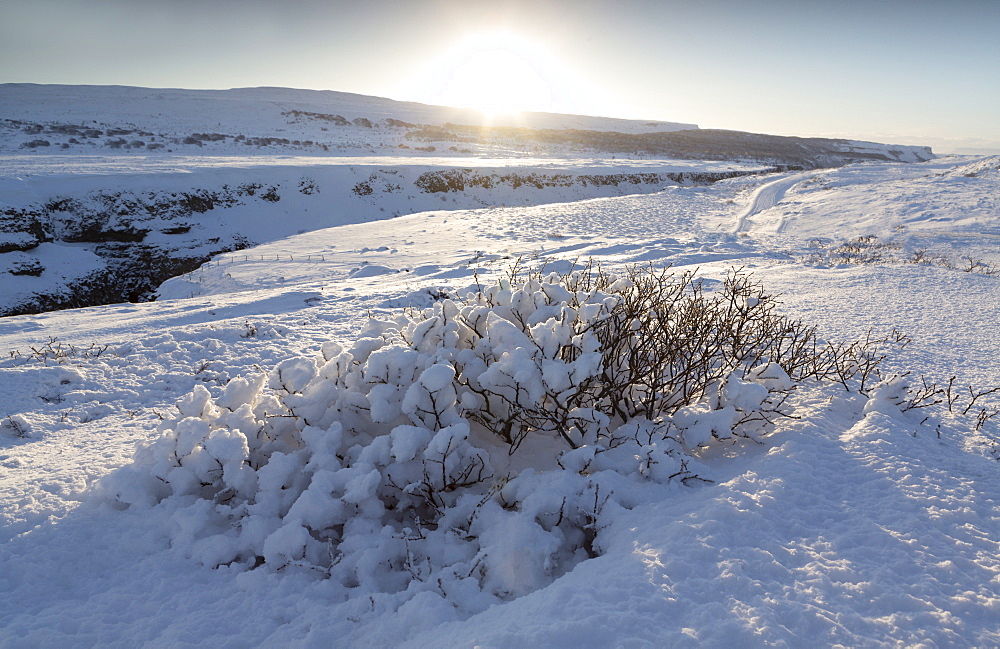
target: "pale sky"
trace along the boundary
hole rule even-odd
[[[700,126],[776,134],[842,137],[934,146],[937,153],[976,147],[1000,152],[1000,0],[659,0],[427,0],[0,0],[0,82],[133,85],[150,87],[217,88],[272,86],[337,90],[407,100],[696,123]]]

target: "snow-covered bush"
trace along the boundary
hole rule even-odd
[[[0,420],[0,435],[16,438],[25,438],[30,437],[32,426],[25,417],[19,414],[9,415]]]
[[[430,589],[470,606],[527,593],[601,550],[600,529],[618,508],[631,506],[640,490],[698,480],[698,456],[707,446],[765,435],[790,409],[792,391],[806,380],[834,379],[850,389],[877,373],[879,338],[848,345],[821,345],[813,329],[776,312],[777,303],[753,277],[734,271],[712,292],[691,274],[635,267],[617,276],[589,266],[568,274],[511,271],[506,278],[456,301],[442,295],[427,308],[406,310],[390,321],[373,321],[348,350],[329,341],[318,358],[294,357],[280,363],[267,375],[233,378],[217,395],[200,385],[178,402],[176,416],[163,422],[161,437],[138,452],[136,462],[105,480],[103,489],[120,504],[142,506],[168,501],[176,505],[174,541],[206,565],[315,571],[348,588],[411,594]]]

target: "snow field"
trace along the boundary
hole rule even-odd
[[[3,346],[22,354],[0,361],[5,408],[29,424],[28,437],[0,436],[3,539],[0,549],[0,585],[14,602],[0,613],[0,646],[349,646],[451,647],[868,646],[996,646],[1000,598],[998,466],[989,439],[939,409],[902,413],[880,392],[867,399],[838,387],[796,392],[797,420],[786,420],[760,444],[741,438],[693,451],[704,485],[634,480],[615,470],[603,474],[610,497],[595,538],[601,556],[570,558],[548,572],[541,551],[552,552],[552,537],[529,514],[551,516],[553,495],[586,491],[587,447],[563,457],[568,469],[540,471],[516,484],[523,515],[492,508],[480,537],[491,561],[484,587],[455,573],[441,583],[399,580],[365,549],[406,556],[368,515],[360,517],[353,574],[364,581],[348,588],[304,565],[276,570],[202,566],[233,552],[232,531],[215,525],[210,501],[189,494],[126,509],[94,495],[93,485],[123,465],[140,475],[156,463],[129,464],[133,447],[154,438],[153,429],[220,416],[222,406],[275,391],[254,382],[266,374],[292,388],[322,385],[309,376],[329,353],[361,344],[369,313],[388,322],[405,306],[432,308],[441,292],[460,295],[479,281],[493,287],[509,258],[532,254],[560,272],[593,255],[615,271],[627,263],[664,260],[698,265],[707,289],[717,290],[729,266],[745,266],[781,297],[783,312],[818,325],[824,337],[845,340],[897,326],[915,339],[885,364],[941,381],[956,373],[975,385],[995,385],[1000,372],[994,332],[999,289],[996,278],[915,264],[854,265],[831,268],[799,263],[813,236],[842,240],[869,233],[905,245],[930,242],[989,255],[995,161],[869,166],[824,172],[831,185],[796,183],[762,217],[788,223],[780,233],[748,228],[743,236],[729,235],[754,182],[672,189],[654,195],[525,208],[415,215],[380,224],[344,226],[268,244],[260,254],[311,253],[337,244],[337,261],[263,264],[234,257],[198,270],[200,295],[148,303],[6,318],[0,324]],[[444,420],[447,438],[402,428],[374,446],[355,449],[352,461],[418,460],[441,446],[481,441]],[[267,493],[278,493],[300,465],[315,478],[328,436],[316,434],[304,445],[303,462],[286,452],[263,477]],[[265,558],[304,560],[310,540],[288,522],[259,541]],[[413,377],[412,413],[428,410],[424,397],[446,389],[451,374],[434,362]],[[366,474],[360,472],[335,488],[343,505],[375,508]],[[872,203],[898,213],[924,214],[919,234],[867,216]],[[29,355],[53,336],[81,351],[61,362]],[[436,544],[438,566],[474,561],[465,545]],[[382,399],[374,414],[389,420],[407,399],[408,389]],[[329,515],[332,503],[307,496],[299,507],[307,517]],[[233,437],[216,432],[215,454],[234,458]],[[111,345],[100,357],[82,355],[91,342]],[[946,191],[948,174],[960,178],[955,192]],[[929,192],[935,208],[915,207]]]
[[[946,645],[993,646],[997,641],[996,596],[996,492],[979,482],[974,488],[961,476],[993,465],[941,445],[935,438],[912,437],[913,424],[883,413],[871,413],[858,421],[842,404],[816,403],[815,410],[798,428],[771,437],[767,449],[740,449],[740,459],[719,470],[719,484],[681,498],[664,498],[622,513],[609,532],[607,554],[582,565],[547,588],[476,616],[474,626],[454,623],[435,630],[445,647],[480,646],[512,648],[530,643],[556,647],[585,646],[817,646]],[[430,647],[434,642],[429,632],[401,646]],[[592,582],[602,581],[601,595],[590,596]]]
[[[124,232],[134,239],[135,253],[151,255],[150,265],[162,259],[203,259],[222,250],[238,249],[324,228],[387,219],[416,211],[449,210],[497,205],[528,205],[656,191],[677,184],[664,174],[673,169],[713,173],[741,169],[750,173],[761,166],[693,162],[667,163],[641,176],[629,175],[617,161],[588,161],[607,168],[599,172],[573,161],[518,161],[516,166],[497,167],[500,161],[412,160],[385,157],[371,160],[254,157],[216,158],[133,157],[107,167],[108,159],[40,157],[37,171],[18,159],[5,177],[0,177],[0,207],[6,215],[44,214],[38,224],[50,241],[26,241],[27,232],[0,233],[0,245],[19,245],[30,248],[0,253],[0,270],[6,278],[0,286],[0,306],[14,307],[39,295],[66,293],[67,285],[122,260],[114,250],[101,252],[107,241],[117,242]],[[466,175],[466,183],[478,178],[484,186],[466,185],[462,191],[428,191],[424,179],[447,170]],[[472,164],[459,171],[445,165],[458,163]],[[326,249],[310,250],[305,258],[314,253],[322,259]]]

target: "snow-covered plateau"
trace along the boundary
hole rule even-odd
[[[917,148],[851,143],[865,157],[831,166],[751,155],[716,158],[601,150],[497,135],[413,152],[433,125],[465,138],[454,113],[362,97],[275,89],[202,92],[0,86],[0,117],[9,120],[0,153],[0,200],[12,226],[0,236],[0,306],[102,269],[110,245],[139,264],[152,262],[126,245],[190,251],[191,268],[176,267],[150,300],[0,317],[0,647],[341,647],[349,648],[1000,647],[1000,308],[1000,157],[933,157]],[[568,116],[537,116],[524,128],[633,134],[698,132],[692,125],[623,123]],[[238,136],[289,140],[241,146]],[[81,213],[100,225],[82,229]]]

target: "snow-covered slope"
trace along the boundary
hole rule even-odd
[[[353,154],[420,146],[422,140],[410,136],[415,127],[457,124],[472,126],[520,127],[530,129],[575,129],[637,133],[696,129],[697,125],[542,113],[487,115],[480,111],[435,106],[339,92],[272,88],[212,90],[154,89],[118,86],[72,86],[21,84],[4,84],[0,86],[0,151],[60,149],[69,152],[196,150],[208,147],[214,151],[246,153],[257,149],[319,153],[334,151]],[[491,148],[501,148],[499,141]]]
[[[574,153],[753,161],[773,164],[827,166],[866,159],[920,161],[933,157],[930,148],[815,138],[803,139],[723,131],[700,132],[694,124],[541,113],[487,114],[474,110],[432,106],[339,92],[270,88],[219,90],[154,89],[113,86],[70,86],[3,83],[0,87],[0,152],[53,152],[103,154],[185,152],[224,154],[292,153],[354,155],[398,153],[400,148],[416,154],[446,151],[453,155],[556,156]]]
[[[447,123],[471,125],[519,126],[530,128],[576,129],[633,133],[695,129],[697,125],[672,122],[627,120],[612,118],[532,112],[513,114],[486,114],[478,110],[443,107],[342,92],[265,87],[218,90],[155,89],[121,86],[76,86],[17,84],[3,84],[0,88],[0,115],[12,119],[47,122],[76,122],[100,116],[109,123],[129,123],[139,125],[149,123],[170,124],[178,130],[211,131],[222,125],[267,134],[286,127],[290,111],[328,115],[338,114],[348,120],[362,118],[374,123],[391,119],[417,124],[443,125]]]
[[[315,358],[329,341],[352,344],[371,315],[382,319],[437,296],[496,281],[517,256],[562,271],[591,256],[611,271],[636,262],[696,268],[710,291],[733,265],[750,270],[781,297],[783,311],[817,325],[824,338],[847,340],[897,327],[914,339],[886,361],[888,371],[911,371],[943,386],[955,375],[956,411],[968,401],[965,385],[980,390],[1000,384],[1000,361],[995,336],[1000,290],[997,244],[1000,159],[951,158],[917,165],[866,164],[825,171],[723,180],[710,186],[672,186],[658,193],[558,204],[427,211],[387,221],[338,225],[228,254],[163,286],[161,301],[0,318],[0,379],[4,433],[0,438],[0,583],[8,598],[0,613],[0,646],[129,647],[471,647],[998,646],[1000,469],[996,417],[976,432],[973,420],[949,414],[945,405],[903,412],[884,398],[826,388],[801,395],[799,420],[787,420],[759,443],[735,440],[697,454],[707,483],[621,483],[616,497],[630,504],[604,516],[596,538],[601,556],[581,561],[565,574],[539,571],[525,595],[505,600],[477,591],[451,591],[454,580],[387,593],[359,585],[348,591],[308,570],[206,568],[191,556],[206,502],[182,498],[126,509],[92,490],[96,483],[130,458],[182,396],[201,385],[216,397],[235,376],[254,377],[293,357]],[[994,394],[977,405],[996,410]]]

